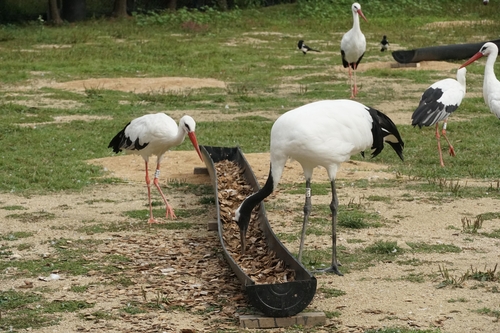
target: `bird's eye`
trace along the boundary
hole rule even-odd
[[[188,132],[190,132],[190,128],[188,124],[185,124],[185,127]]]

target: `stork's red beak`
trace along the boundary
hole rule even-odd
[[[203,161],[203,158],[198,144],[196,136],[194,132],[188,132],[189,139],[190,139],[201,160]]]
[[[358,9],[357,12],[366,22],[368,22],[361,9]]]
[[[467,61],[458,68],[462,68],[467,66],[473,62],[479,59],[484,56],[484,54],[480,52],[478,52],[474,55]]]

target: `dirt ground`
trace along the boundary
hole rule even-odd
[[[95,252],[86,258],[89,262],[99,260],[108,255],[123,255],[132,260],[114,265],[119,269],[110,276],[92,270],[86,276],[73,276],[60,272],[57,281],[48,278],[16,279],[16,269],[7,269],[1,283],[0,290],[26,290],[27,285],[52,289],[48,296],[52,300],[82,299],[95,304],[93,308],[82,310],[84,320],[74,313],[66,313],[58,325],[35,330],[39,332],[211,332],[219,330],[235,331],[238,326],[238,315],[244,313],[247,304],[239,282],[221,256],[220,245],[215,232],[207,230],[207,223],[216,219],[215,207],[207,211],[199,202],[200,194],[168,187],[166,181],[210,185],[209,175],[192,173],[195,167],[205,167],[194,151],[169,152],[163,164],[161,182],[174,209],[201,208],[203,213],[186,221],[194,226],[187,230],[169,230],[166,226],[173,221],[157,216],[163,224],[150,226],[145,222],[128,217],[122,212],[145,209],[147,201],[142,158],[134,155],[120,155],[89,161],[104,168],[111,176],[122,179],[123,183],[96,185],[78,193],[23,197],[10,194],[1,194],[1,206],[23,206],[23,212],[41,217],[30,221],[7,217],[13,211],[0,209],[2,234],[23,231],[35,233],[30,238],[0,243],[11,246],[25,242],[34,244],[29,251],[17,251],[4,260],[37,259],[58,255],[51,243],[59,238],[72,239],[66,246],[71,247],[78,241],[102,241],[95,246]],[[498,282],[465,281],[461,288],[437,287],[443,279],[439,272],[439,265],[447,268],[452,276],[459,277],[472,268],[482,271],[493,269],[500,259],[499,243],[497,239],[462,233],[462,217],[473,218],[479,214],[497,211],[498,201],[489,198],[436,200],[423,193],[406,189],[403,185],[413,181],[400,178],[401,186],[394,188],[375,187],[359,188],[352,185],[352,180],[365,179],[371,184],[396,177],[382,165],[366,162],[350,162],[343,165],[338,175],[338,192],[342,206],[354,200],[389,222],[380,228],[340,231],[338,243],[350,252],[379,240],[396,242],[406,252],[397,257],[398,261],[421,261],[420,265],[405,265],[394,262],[380,262],[365,270],[355,270],[342,277],[322,274],[316,276],[319,288],[335,288],[345,292],[344,296],[328,298],[319,291],[306,311],[340,312],[340,316],[329,319],[324,327],[318,327],[316,332],[362,332],[366,329],[397,326],[423,329],[439,327],[446,333],[480,332],[499,332],[500,326],[494,317],[477,311],[486,308],[499,312]],[[124,87],[102,79],[64,84],[38,81],[32,84],[39,87],[48,85],[77,90],[93,86],[108,89],[146,89],[168,89],[169,78],[159,78],[157,83],[152,79]],[[298,233],[302,226],[293,221],[297,216],[288,209],[268,209],[268,218],[276,233]],[[421,242],[431,244],[453,244],[462,250],[458,253],[414,253],[406,242]],[[262,185],[267,176],[269,157],[267,153],[245,155]],[[291,162],[286,167],[281,183],[301,182],[303,178],[298,164]],[[277,191],[268,202],[279,200],[290,206],[303,205],[303,196],[286,194]],[[321,236],[309,236],[306,240],[306,249],[331,247],[329,233]],[[409,122],[406,116],[388,106],[383,109],[397,124]],[[84,228],[96,224],[108,226],[118,225],[118,231],[90,232]],[[122,310],[137,305],[150,306],[150,310],[144,313],[130,314]],[[486,220],[481,231],[488,232],[498,228],[499,220]],[[314,181],[327,181],[325,170],[316,169]],[[318,196],[313,196],[313,204],[330,202],[330,195]],[[192,114],[198,120],[213,119],[214,113]],[[84,294],[69,290],[76,285],[89,285]],[[200,86],[221,86],[214,79],[196,83]],[[388,197],[390,201],[368,201],[370,196]],[[178,309],[163,310],[158,304],[178,305]],[[96,310],[109,314],[112,318],[105,319],[96,317]],[[285,243],[292,253],[297,251],[298,243]],[[133,281],[131,285],[112,283],[125,278]],[[215,304],[225,304],[217,311],[207,311]],[[174,78],[176,90],[182,85],[180,78]],[[487,190],[491,183],[475,182]],[[411,276],[422,276],[421,282],[412,281]],[[448,66],[430,62],[427,66]],[[175,112],[171,115],[177,120],[181,115]],[[285,329],[273,329],[268,332],[281,332]],[[51,218],[44,218],[44,213],[53,214]],[[364,242],[349,242],[352,238]]]

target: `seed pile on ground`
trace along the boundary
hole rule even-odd
[[[220,216],[223,227],[223,239],[228,252],[244,272],[257,284],[269,284],[289,282],[294,280],[295,276],[295,271],[287,267],[283,260],[277,257],[275,253],[268,248],[264,234],[258,224],[256,209],[252,214],[247,233],[247,248],[245,254],[241,256],[241,247],[239,227],[233,219],[234,212],[245,198],[249,195],[253,193],[252,187],[247,183],[243,175],[244,171],[238,164],[232,161],[225,160],[216,163],[215,166],[217,172],[218,188],[218,197],[220,208]]]

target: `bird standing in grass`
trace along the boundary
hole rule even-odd
[[[304,55],[309,51],[317,52],[321,52],[321,51],[314,49],[311,48],[305,44],[303,40],[299,40],[298,45],[298,49],[302,51]]]
[[[430,126],[435,125],[435,135],[437,142],[440,161],[440,165],[444,168],[444,163],[441,150],[439,128],[439,122],[444,121],[442,129],[442,134],[448,143],[449,147],[449,154],[455,157],[455,151],[446,135],[446,129],[448,117],[459,107],[466,92],[466,69],[462,68],[457,71],[457,80],[450,78],[438,81],[430,86],[423,94],[417,108],[412,115],[412,126]]]
[[[485,67],[483,85],[483,96],[486,104],[495,116],[500,119],[500,83],[495,74],[494,67],[498,54],[498,48],[496,44],[491,42],[487,42],[481,47],[482,48],[459,68],[465,67],[484,56],[487,56]]]
[[[389,43],[387,39],[387,37],[388,36],[384,35],[382,41],[380,42],[381,48],[381,50],[379,51],[383,52],[387,50],[389,45]]]
[[[404,144],[394,123],[385,115],[379,111],[352,100],[325,100],[308,104],[285,113],[276,120],[271,130],[270,147],[270,169],[267,181],[262,189],[246,198],[235,212],[235,218],[240,230],[242,253],[246,250],[246,233],[250,220],[252,209],[272,193],[277,186],[283,173],[284,167],[288,159],[293,159],[301,164],[306,181],[306,188],[303,225],[298,256],[298,260],[301,261],[308,219],[311,211],[311,181],[314,167],[321,166],[326,169],[331,183],[332,199],[330,206],[332,214],[332,261],[331,266],[323,271],[342,275],[338,269],[338,264],[336,252],[336,233],[338,202],[335,181],[336,175],[341,163],[348,161],[352,155],[362,152],[366,149],[372,148],[372,157],[376,156],[384,149],[384,142],[389,143],[402,160]]]
[[[367,20],[362,11],[359,3],[352,3],[353,27],[348,32],[343,35],[341,42],[341,54],[343,67],[349,69],[349,76],[351,88],[351,98],[354,98],[358,92],[356,81],[356,70],[366,50],[366,40],[364,35],[361,31],[359,21],[359,16],[361,16],[366,22]]]
[[[173,209],[169,204],[159,185],[160,163],[165,153],[170,149],[182,143],[186,135],[189,137],[201,160],[203,160],[197,141],[195,133],[195,122],[192,117],[186,115],[181,118],[178,126],[172,118],[163,113],[155,113],[142,116],[133,120],[124,127],[110,142],[108,148],[112,148],[115,153],[125,150],[128,153],[132,153],[141,155],[145,162],[145,178],[147,187],[150,217],[147,223],[157,223],[153,216],[151,198],[151,186],[148,168],[148,162],[151,155],[157,155],[156,171],[154,177],[153,183],[158,190],[166,206],[166,218],[176,218]]]

